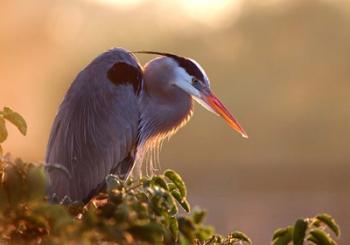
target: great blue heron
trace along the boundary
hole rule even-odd
[[[160,144],[162,140],[174,134],[180,127],[184,126],[193,113],[193,99],[209,110],[223,117],[229,125],[247,139],[247,134],[230,113],[211,91],[208,77],[199,64],[191,59],[166,53],[141,51],[145,53],[161,56],[150,61],[142,68],[132,53],[122,48],[114,48],[100,55],[81,71],[72,83],[61,104],[53,124],[47,150],[46,161],[49,178],[49,185],[48,192],[50,197],[55,196],[55,200],[60,200],[64,197],[68,197],[72,201],[87,201],[104,186],[106,176],[111,173],[116,175],[121,179],[126,179],[137,161],[141,163],[146,152]]]

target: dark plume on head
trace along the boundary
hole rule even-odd
[[[202,71],[195,62],[194,63],[191,59],[173,54],[164,52],[152,51],[134,51],[130,53],[132,53],[151,54],[165,56],[174,59],[180,67],[181,67],[190,75],[204,82],[206,81],[205,76]]]

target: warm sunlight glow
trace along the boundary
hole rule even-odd
[[[105,5],[116,6],[120,6],[131,7],[136,5],[142,2],[144,2],[144,0],[85,0],[87,1],[94,2]]]
[[[243,0],[215,0],[217,1],[209,0],[181,0],[177,1],[165,0],[161,1],[139,0],[87,0],[85,1],[93,2],[104,5],[119,7],[134,7],[147,2],[154,4],[157,3],[160,7],[173,8],[171,9],[177,8],[183,11],[189,17],[196,21],[202,22],[211,25],[215,25],[223,20],[230,14],[235,16],[235,12],[237,14]]]
[[[210,22],[215,21],[222,21],[226,17],[228,13],[236,13],[239,9],[241,5],[242,1],[240,0],[215,0],[217,1],[209,0],[181,0],[181,4],[184,9],[189,16],[199,21],[205,22],[210,24]]]

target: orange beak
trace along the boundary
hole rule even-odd
[[[248,138],[248,136],[244,129],[242,128],[238,122],[215,95],[211,92],[207,93],[209,94],[203,95],[202,96],[203,100],[207,103],[208,106],[218,114],[226,121],[228,125],[239,133],[240,133],[242,137],[247,138]]]

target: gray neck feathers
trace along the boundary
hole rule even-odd
[[[140,143],[142,144],[149,140],[153,140],[158,143],[173,134],[187,122],[192,114],[193,103],[190,95],[189,95],[181,89],[172,84],[172,80],[175,76],[174,71],[174,66],[169,58],[164,57],[153,60],[145,66],[144,73],[144,87],[141,93],[140,100],[141,121],[140,124]]]

